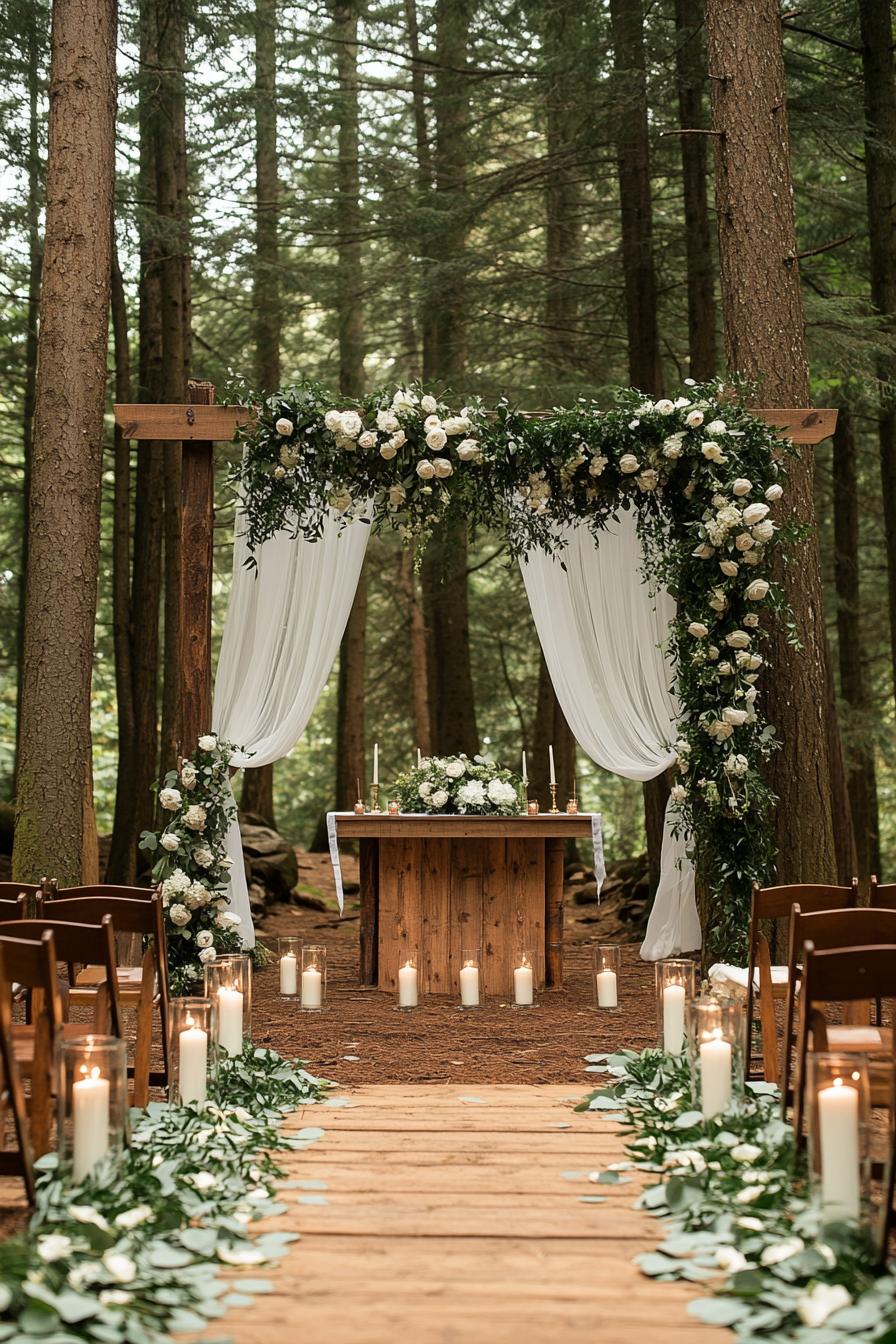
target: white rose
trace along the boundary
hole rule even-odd
[[[201,750],[208,752],[214,751],[217,747],[218,741],[216,734],[207,734],[199,737],[198,741],[198,745]]]
[[[453,760],[446,763],[445,768],[445,772],[450,778],[455,779],[459,778],[465,774],[466,767],[463,761],[459,760]]]
[[[449,436],[453,436],[465,433],[470,427],[470,422],[467,417],[459,416],[450,416],[443,423],[443,427]]]
[[[179,927],[185,926],[191,919],[191,914],[185,905],[179,904],[174,904],[169,909],[169,916],[172,922]]]
[[[196,936],[196,944],[201,948],[206,948],[213,945],[213,933],[209,930],[201,930]]]
[[[689,428],[697,428],[703,424],[704,416],[702,410],[694,409],[687,414],[685,422]]]
[[[275,479],[280,480],[284,479],[286,475],[286,471],[283,466],[277,466],[274,470],[273,475]]]
[[[749,505],[744,509],[743,516],[743,522],[748,526],[752,526],[760,522],[766,517],[769,512],[769,505],[762,503],[754,503]]]
[[[765,1247],[760,1257],[760,1264],[765,1267],[781,1263],[804,1250],[805,1244],[801,1237],[793,1236]]]
[[[671,414],[675,409],[674,403],[668,399],[660,399],[654,404],[653,409],[656,412],[664,415]]]
[[[780,499],[783,494],[783,488],[779,483],[772,484],[764,493],[767,501],[774,502]]]
[[[719,562],[719,566],[723,574],[729,577],[735,577],[739,571],[739,565],[735,562],[727,559]]]
[[[718,663],[717,672],[718,676],[725,677],[733,675],[733,668],[730,662],[726,661]]]
[[[728,757],[724,765],[725,772],[730,775],[743,776],[747,774],[749,770],[749,762],[747,757],[742,754],[735,754]]]
[[[397,449],[391,440],[388,440],[379,446],[380,456],[386,460],[390,460],[396,456]]]
[[[197,777],[195,766],[189,761],[185,761],[182,766],[180,776],[181,782],[185,788],[190,789],[195,785]]]
[[[691,622],[688,627],[688,633],[694,637],[701,639],[706,637],[709,632],[707,626],[699,622]]]
[[[330,409],[324,416],[324,424],[326,429],[332,433],[340,432],[342,419],[340,412],[334,409]]]
[[[592,458],[588,468],[589,474],[593,477],[601,476],[609,460],[604,454],[600,454]]]
[[[161,806],[164,810],[174,811],[179,810],[182,803],[182,796],[179,790],[172,788],[163,788],[159,794],[159,799]]]
[[[435,414],[438,409],[438,404],[435,398],[430,395],[424,395],[420,401],[420,407],[424,414],[429,415]]]
[[[215,921],[218,927],[231,929],[241,924],[242,920],[241,916],[229,910],[226,910],[218,914]]]
[[[189,807],[183,818],[185,825],[191,829],[198,831],[204,829],[207,818],[207,814],[206,809],[202,806],[197,804]]]
[[[443,479],[453,474],[453,467],[449,459],[438,457],[433,460],[436,478]]]
[[[719,445],[711,441],[707,441],[702,444],[701,451],[704,457],[708,460],[718,463],[724,462],[725,458]]]
[[[423,459],[418,462],[416,468],[416,473],[421,479],[426,480],[433,478],[435,475],[435,468],[429,460]]]
[[[200,963],[204,964],[208,964],[216,960],[217,954],[216,950],[213,946],[209,946],[202,949],[198,954]]]
[[[762,542],[766,542],[772,539],[775,531],[775,527],[772,521],[768,519],[764,519],[752,528],[752,534],[755,540]]]
[[[723,741],[730,737],[733,732],[733,727],[721,720],[714,720],[707,726],[707,731],[712,738],[717,741]]]
[[[669,437],[664,441],[662,449],[663,455],[670,459],[677,459],[683,455],[683,447],[682,440],[680,435],[674,435]]]
[[[458,457],[464,461],[475,461],[479,459],[481,455],[481,450],[480,445],[476,439],[466,438],[459,444],[457,449]]]
[[[416,406],[418,400],[416,394],[409,390],[405,389],[397,389],[393,397],[392,405],[395,412],[408,412],[413,410]]]
[[[418,788],[418,793],[421,798],[425,800],[429,800],[432,790],[432,786],[428,781],[424,781]]]
[[[722,711],[722,721],[735,727],[743,725],[746,721],[748,716],[747,711],[733,707],[725,707]]]
[[[291,444],[283,444],[280,449],[279,456],[283,467],[293,467],[297,465],[300,459],[299,453],[296,447]]]
[[[275,430],[277,434],[285,437],[292,434],[294,427],[293,422],[287,418],[281,417],[275,422]]]
[[[655,490],[658,483],[658,474],[656,470],[652,469],[648,469],[638,474],[636,480],[638,485],[643,491],[648,492]]]
[[[714,548],[705,543],[702,543],[691,553],[694,558],[708,559],[712,558],[715,553]]]
[[[743,649],[749,647],[751,640],[750,636],[743,630],[738,629],[732,632],[727,635],[725,641],[728,646],[735,649]]]
[[[448,801],[449,795],[444,789],[438,789],[433,792],[431,796],[431,803],[436,808],[442,808]]]
[[[755,543],[753,536],[749,533],[744,532],[737,535],[735,539],[735,545],[737,550],[743,552],[751,550]]]
[[[344,512],[348,510],[353,502],[353,498],[349,490],[345,486],[333,491],[329,496],[329,504],[337,511]]]
[[[340,431],[345,437],[356,440],[361,433],[363,428],[363,424],[360,416],[357,412],[349,410],[341,413],[340,418]]]
[[[371,449],[376,446],[377,441],[376,434],[371,431],[366,431],[360,435],[358,442],[359,446],[363,449]]]
[[[406,435],[404,430],[399,428],[392,436],[389,442],[397,449],[399,449],[404,446],[407,440]]]
[[[447,436],[444,430],[439,426],[435,426],[426,433],[426,443],[429,448],[435,451],[443,449],[447,443]]]
[[[187,874],[181,869],[175,869],[163,885],[172,893],[180,893],[188,890],[191,884],[191,880]]]
[[[115,1218],[115,1225],[126,1230],[130,1230],[154,1218],[153,1210],[150,1206],[143,1204],[130,1209],[126,1209]]]
[[[169,852],[175,852],[179,847],[180,843],[180,839],[177,834],[168,832],[162,835],[160,843],[163,849]]]
[[[624,474],[632,474],[640,469],[640,463],[637,457],[632,454],[628,453],[621,456],[619,460],[619,469]]]
[[[732,493],[736,496],[743,496],[749,494],[752,489],[752,482],[746,478],[737,478],[732,485]]]
[[[712,421],[707,427],[707,432],[712,435],[719,435],[727,432],[725,421],[718,419]]]
[[[709,604],[712,609],[719,613],[724,613],[728,606],[728,599],[722,590],[718,588],[714,588],[709,599]]]
[[[491,802],[497,806],[506,805],[515,801],[517,796],[512,786],[498,779],[494,779],[489,782],[487,789],[487,795]]]
[[[746,600],[753,601],[761,601],[769,592],[769,583],[763,579],[756,579],[749,584],[745,592]]]
[[[853,1300],[848,1290],[842,1285],[829,1285],[822,1282],[815,1282],[809,1290],[797,1298],[796,1311],[803,1324],[811,1328],[817,1328],[823,1325],[833,1313],[851,1304]]]
[[[744,1255],[734,1247],[728,1246],[721,1246],[715,1252],[717,1266],[728,1274],[734,1274],[746,1268],[749,1263]]]
[[[397,431],[400,427],[400,423],[394,411],[390,409],[382,409],[377,412],[376,419],[377,427],[383,432],[391,434]]]
[[[681,803],[687,798],[687,790],[683,785],[677,784],[672,787],[670,793],[670,797],[674,803]]]
[[[759,624],[759,616],[755,613],[748,613],[743,618],[743,625],[748,628],[756,628]]]
[[[406,498],[406,491],[402,485],[397,484],[390,487],[388,493],[389,503],[392,508],[399,508]]]

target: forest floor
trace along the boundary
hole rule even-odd
[[[302,1013],[294,1000],[280,999],[277,965],[260,969],[255,976],[254,1033],[255,1042],[304,1059],[312,1071],[347,1085],[382,1083],[565,1083],[582,1073],[584,1054],[624,1047],[640,1049],[655,1043],[654,967],[640,960],[637,942],[623,944],[619,1011],[597,1013],[592,1006],[589,947],[596,938],[624,940],[612,903],[579,907],[567,900],[564,952],[564,988],[542,992],[538,1006],[531,1011],[514,1009],[510,1003],[491,1000],[477,1013],[460,1012],[453,997],[428,995],[415,1013],[396,1013],[392,994],[358,985],[358,897],[347,897],[343,918],[336,912],[329,857],[299,851],[301,893],[335,906],[324,910],[286,904],[274,905],[258,929],[258,937],[275,951],[277,936],[294,935],[326,945],[328,960],[328,1007],[324,1013]],[[357,879],[357,862],[346,856],[343,871],[347,886]]]

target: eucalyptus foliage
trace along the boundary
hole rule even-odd
[[[628,1134],[626,1148],[633,1166],[659,1176],[642,1194],[639,1205],[667,1222],[666,1236],[657,1251],[637,1257],[643,1273],[659,1280],[706,1281],[717,1295],[690,1303],[689,1313],[707,1323],[732,1327],[740,1338],[776,1344],[799,1339],[831,1344],[849,1337],[861,1341],[896,1339],[896,1275],[878,1268],[867,1236],[848,1222],[823,1223],[808,1195],[805,1160],[795,1149],[792,1127],[780,1117],[780,1095],[773,1085],[750,1082],[746,1099],[709,1121],[693,1106],[690,1071],[685,1060],[650,1050],[588,1056],[594,1071],[607,1071],[614,1081],[590,1094],[579,1107],[622,1121]]]
[[[678,615],[670,626],[667,647],[681,709],[674,746],[681,778],[672,792],[680,827],[690,838],[693,857],[715,904],[709,952],[731,960],[743,954],[751,881],[767,882],[775,859],[770,813],[776,800],[762,777],[762,765],[776,745],[774,727],[761,716],[758,684],[766,633],[759,613],[773,610],[786,620],[781,592],[772,579],[772,552],[797,532],[774,517],[787,480],[777,431],[745,406],[746,389],[715,381],[688,387],[677,399],[650,400],[633,389],[622,390],[608,413],[588,399],[533,419],[503,403],[489,416],[478,402],[456,409],[415,387],[375,393],[361,401],[335,400],[318,385],[302,384],[256,398],[258,417],[240,431],[245,453],[235,472],[249,552],[282,529],[311,541],[321,538],[326,519],[396,531],[420,552],[437,528],[461,522],[503,531],[515,557],[537,547],[562,558],[566,529],[584,524],[598,540],[620,510],[633,510],[643,547],[645,583],[666,585],[678,600]]]
[[[248,1045],[241,1057],[221,1060],[218,1080],[204,1106],[171,1107],[157,1102],[131,1114],[131,1141],[121,1160],[109,1157],[76,1188],[53,1154],[41,1159],[36,1209],[26,1234],[0,1244],[0,1341],[21,1344],[39,1337],[54,1344],[162,1344],[174,1330],[202,1331],[231,1306],[250,1304],[252,1294],[271,1290],[267,1280],[247,1278],[226,1282],[217,1276],[221,1266],[258,1267],[283,1255],[296,1234],[273,1232],[250,1238],[251,1223],[284,1211],[273,1187],[282,1173],[269,1151],[303,1148],[321,1133],[317,1130],[283,1136],[278,1128],[289,1111],[319,1100],[329,1084],[311,1076],[300,1063]]]

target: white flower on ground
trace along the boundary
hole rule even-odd
[[[199,1191],[206,1191],[212,1189],[216,1183],[216,1177],[212,1172],[205,1170],[201,1170],[188,1175],[185,1179]]]
[[[340,431],[345,437],[356,440],[361,433],[363,428],[363,423],[359,414],[355,411],[350,410],[341,413],[340,420]]]
[[[205,808],[198,804],[194,804],[187,809],[183,819],[185,825],[192,830],[200,831],[205,828],[207,817],[207,813]]]
[[[731,632],[726,636],[725,641],[728,646],[735,649],[743,649],[748,647],[751,642],[751,638],[746,631],[738,629]]]
[[[215,750],[218,744],[217,734],[207,734],[202,736],[198,740],[198,745],[201,750],[209,752]]]
[[[137,1273],[137,1266],[133,1259],[124,1253],[107,1250],[102,1257],[103,1265],[112,1277],[119,1283],[128,1283],[133,1281]]]
[[[433,478],[435,475],[435,468],[432,462],[427,459],[422,459],[417,463],[416,472],[421,479],[426,480]]]
[[[175,811],[179,810],[182,803],[182,795],[178,789],[167,787],[161,790],[159,794],[159,799],[161,806],[164,810]]]
[[[191,914],[185,905],[177,903],[171,906],[168,913],[172,923],[179,927],[183,927],[191,921]]]
[[[39,1239],[37,1246],[37,1254],[43,1263],[52,1263],[69,1255],[73,1248],[73,1243],[68,1236],[61,1234],[52,1234]]]
[[[196,784],[197,774],[194,764],[189,761],[184,761],[181,767],[180,777],[182,785],[189,790]]]
[[[114,1220],[116,1226],[128,1230],[135,1228],[154,1217],[152,1208],[146,1204],[141,1204],[120,1213]]]
[[[438,409],[438,404],[436,399],[432,396],[427,394],[422,397],[420,401],[420,407],[422,412],[427,415],[432,415],[437,413]]]
[[[783,488],[780,484],[774,483],[764,491],[766,500],[774,502],[781,498],[783,494]]]
[[[456,759],[445,763],[445,772],[449,778],[456,779],[464,775],[466,771],[466,765],[462,760]]]
[[[704,423],[704,413],[698,409],[694,409],[687,414],[685,421],[686,425],[690,428],[698,428]]]
[[[376,434],[371,431],[366,431],[359,436],[358,445],[363,449],[371,449],[376,446],[377,440]]]
[[[444,789],[438,789],[432,792],[430,799],[431,804],[436,808],[444,807],[448,801],[449,795]]]
[[[832,1314],[851,1304],[853,1299],[847,1289],[841,1285],[830,1285],[816,1281],[809,1290],[796,1299],[796,1311],[802,1323],[811,1328],[817,1328],[825,1324]]]
[[[628,453],[622,455],[619,460],[619,469],[624,474],[632,474],[640,469],[640,463],[637,457],[632,454]]]
[[[747,478],[737,478],[732,484],[732,493],[736,496],[743,496],[749,494],[752,489],[752,482]]]
[[[436,457],[433,461],[436,478],[443,479],[453,474],[453,467],[449,459],[442,457]]]
[[[326,429],[332,433],[341,432],[341,422],[342,420],[341,413],[335,409],[331,409],[324,415],[324,424]]]
[[[721,463],[725,461],[725,457],[719,445],[711,441],[705,441],[701,447],[701,452],[706,459],[717,463]]]
[[[460,459],[464,461],[477,461],[481,456],[481,448],[479,442],[471,438],[466,438],[457,446],[457,452]]]
[[[266,1258],[263,1252],[257,1247],[249,1245],[218,1247],[217,1252],[219,1260],[226,1264],[237,1266],[256,1265],[264,1263]]]
[[[169,852],[174,852],[179,848],[180,842],[180,838],[176,833],[170,832],[166,832],[162,836],[160,841],[162,848]]]
[[[716,1249],[716,1263],[718,1267],[727,1273],[732,1274],[745,1269],[749,1263],[746,1258],[737,1248],[730,1246],[723,1246]]]
[[[750,583],[745,592],[746,598],[751,601],[760,601],[767,595],[770,586],[766,580],[762,579],[756,579]]]
[[[765,1247],[760,1257],[760,1264],[765,1267],[771,1266],[780,1263],[805,1250],[805,1244],[801,1238],[796,1235]]]
[[[745,1186],[739,1191],[736,1197],[736,1201],[741,1204],[753,1202],[763,1194],[765,1190],[764,1186],[760,1184]]]
[[[447,443],[447,436],[444,430],[439,426],[435,426],[428,430],[426,436],[426,443],[429,448],[434,451],[438,451],[444,448]]]
[[[277,434],[285,437],[291,435],[295,426],[292,421],[285,417],[279,417],[275,424],[275,430]]]
[[[705,624],[694,621],[689,624],[687,632],[695,638],[701,639],[706,637],[709,633],[708,628]]]

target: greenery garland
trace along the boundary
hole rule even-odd
[[[622,1122],[629,1134],[626,1147],[632,1166],[658,1175],[658,1182],[646,1189],[638,1204],[669,1223],[669,1229],[658,1251],[637,1257],[643,1273],[659,1280],[706,1281],[717,1295],[690,1302],[689,1313],[706,1323],[732,1327],[741,1339],[776,1344],[799,1339],[835,1344],[848,1338],[862,1342],[896,1340],[896,1274],[877,1268],[868,1239],[854,1226],[842,1222],[823,1224],[807,1196],[805,1160],[796,1154],[792,1129],[780,1116],[780,1095],[773,1085],[750,1082],[744,1103],[707,1122],[692,1103],[689,1064],[656,1050],[587,1056],[593,1071],[610,1073],[612,1083],[593,1092],[577,1107]]]
[[[245,451],[235,474],[250,553],[281,529],[313,541],[321,536],[327,516],[397,531],[420,551],[437,527],[461,521],[504,531],[512,554],[523,557],[530,548],[563,553],[563,528],[582,522],[597,538],[620,509],[633,509],[644,552],[644,581],[664,585],[678,598],[678,616],[669,629],[668,655],[676,669],[681,714],[675,743],[679,779],[672,792],[679,822],[714,907],[707,950],[710,957],[736,961],[744,956],[751,883],[771,878],[775,854],[770,814],[776,800],[763,777],[762,766],[776,745],[774,727],[762,717],[759,698],[765,611],[788,617],[771,569],[773,550],[800,533],[774,517],[786,480],[781,456],[792,450],[743,403],[749,389],[716,381],[699,384],[690,381],[678,398],[653,400],[632,389],[622,390],[609,412],[588,399],[540,418],[527,418],[503,402],[489,418],[477,401],[457,409],[416,386],[376,393],[358,402],[334,398],[316,384],[299,384],[262,397],[240,390],[258,406],[258,418],[238,432]]]
[[[471,759],[464,754],[447,757],[423,757],[414,768],[397,776],[394,785],[394,794],[402,812],[414,813],[517,816],[523,808],[522,779],[489,758],[479,755]]]
[[[132,1111],[131,1142],[120,1161],[108,1157],[83,1184],[73,1188],[53,1153],[41,1160],[36,1209],[26,1234],[0,1243],[0,1341],[22,1344],[39,1337],[56,1344],[163,1344],[174,1331],[201,1331],[230,1307],[251,1304],[253,1294],[271,1290],[264,1279],[221,1280],[216,1273],[221,1266],[257,1267],[284,1254],[297,1234],[273,1232],[249,1238],[251,1223],[285,1211],[272,1186],[284,1174],[269,1155],[272,1149],[300,1149],[319,1138],[323,1131],[313,1127],[285,1137],[278,1130],[286,1113],[320,1099],[331,1084],[313,1077],[300,1063],[248,1044],[242,1057],[221,1060],[218,1079],[204,1106],[171,1107],[154,1102],[143,1111]]]

